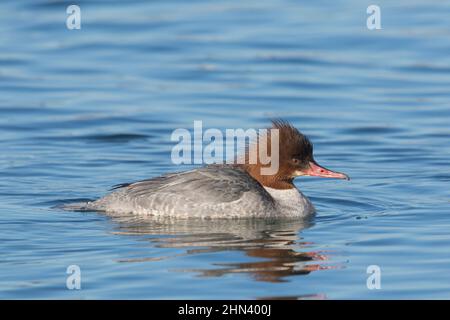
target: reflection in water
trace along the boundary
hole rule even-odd
[[[169,256],[121,260],[121,262],[131,262],[154,261],[188,255],[199,255],[205,253],[212,253],[236,251],[245,253],[246,258],[238,258],[242,261],[214,262],[206,269],[185,269],[176,271],[196,272],[205,277],[219,277],[223,275],[235,273],[248,273],[257,281],[276,282],[286,281],[285,276],[306,275],[313,271],[331,267],[313,262],[327,260],[327,257],[316,252],[305,252],[306,247],[312,244],[302,242],[298,232],[310,226],[312,222],[280,219],[267,221],[262,219],[221,220],[170,220],[158,218],[126,217],[113,217],[118,224],[118,230],[114,234],[143,236],[157,248],[187,248],[182,254]],[[234,257],[234,255],[227,255],[227,257]]]
[[[260,297],[257,299],[264,300],[323,300],[328,299],[326,294],[306,294],[308,295],[290,296],[266,296]]]

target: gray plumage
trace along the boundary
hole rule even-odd
[[[167,174],[162,176],[129,184],[119,185],[117,190],[98,200],[87,204],[87,209],[121,213],[130,213],[184,217],[217,217],[270,216],[276,214],[277,208],[274,200],[270,194],[259,182],[254,179],[244,170],[236,166],[218,165],[213,165],[184,172]]]

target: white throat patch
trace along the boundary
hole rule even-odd
[[[276,189],[268,187],[264,187],[273,198],[276,202],[278,208],[283,216],[300,217],[304,217],[311,214],[315,211],[314,207],[308,198],[301,193],[297,188],[287,189]]]

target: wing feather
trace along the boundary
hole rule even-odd
[[[132,197],[152,197],[158,194],[171,195],[174,197],[181,197],[188,201],[194,201],[209,202],[213,203],[219,199],[223,202],[230,202],[238,200],[247,192],[256,192],[266,199],[271,199],[271,197],[265,189],[254,179],[243,170],[235,167],[223,165],[212,165],[205,167],[184,172],[168,174],[150,179],[144,180],[129,184],[122,184],[122,188],[126,195]]]

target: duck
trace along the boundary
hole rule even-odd
[[[313,154],[313,145],[309,139],[290,123],[284,120],[273,120],[267,135],[258,136],[258,141],[265,140],[269,154],[272,149],[270,136],[276,130],[278,138],[278,170],[270,174],[263,174],[264,163],[258,154],[256,161],[250,161],[248,153],[257,150],[259,143],[251,143],[241,163],[230,163],[212,164],[186,171],[164,174],[160,176],[134,182],[120,184],[113,187],[112,192],[99,199],[82,204],[78,209],[105,212],[111,214],[130,214],[180,218],[274,218],[279,217],[304,218],[312,216],[315,212],[314,204],[294,185],[294,179],[304,176],[309,176],[350,180],[348,175],[325,168],[317,163]]]

